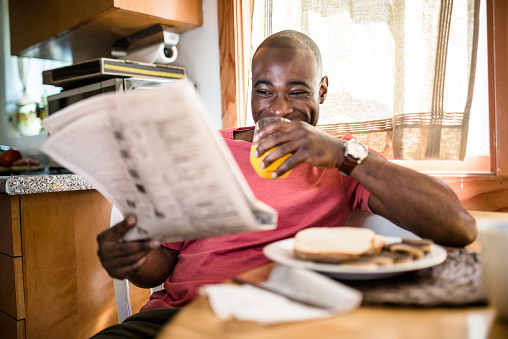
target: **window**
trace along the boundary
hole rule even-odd
[[[480,9],[479,36],[474,91],[470,115],[466,154],[464,161],[437,161],[433,160],[419,161],[402,161],[394,160],[394,162],[400,165],[409,167],[429,174],[440,175],[465,174],[478,174],[491,172],[489,125],[489,104],[488,77],[487,34],[487,25],[486,2],[481,0]]]
[[[44,111],[46,97],[59,92],[58,88],[42,84],[42,71],[48,69],[59,67],[69,63],[31,58],[20,58],[10,55],[9,43],[10,39],[9,32],[8,1],[2,0],[0,4],[1,9],[0,14],[0,43],[0,73],[5,75],[5,87],[0,86],[1,91],[0,96],[0,143],[19,148],[35,158],[39,155],[38,147],[46,138],[46,132],[41,129],[40,120],[37,115],[37,109],[41,114],[41,107]],[[26,104],[19,107],[20,103]]]
[[[474,6],[469,2],[453,3],[445,0],[431,3],[420,1],[400,3],[361,1],[350,3],[279,0],[254,1],[253,16],[252,51],[268,35],[286,29],[299,30],[311,36],[319,45],[323,59],[324,73],[330,77],[329,97],[321,108],[319,127],[335,135],[350,133],[389,159],[439,159],[448,161],[396,161],[397,163],[424,171],[440,169],[441,173],[453,171],[486,172],[490,171],[488,137],[488,104],[486,98],[486,39],[485,20],[480,20],[483,25],[481,63],[478,70],[473,117],[469,118],[468,91],[471,56],[474,52]],[[252,124],[251,113],[247,112],[247,126]],[[476,140],[484,140],[487,144],[478,144]],[[465,161],[449,161],[463,158],[467,154]],[[421,16],[422,11],[426,11],[429,15]],[[471,122],[468,134],[468,118]],[[447,18],[440,21],[440,15]],[[470,146],[466,153],[466,143]],[[468,136],[471,142],[465,142]]]
[[[464,207],[471,210],[492,211],[508,211],[508,150],[508,94],[508,40],[508,3],[503,0],[484,0],[486,12],[488,83],[490,173],[453,173],[445,176],[436,175],[450,186],[459,197]],[[248,6],[244,6],[241,11],[234,12],[233,8],[238,9],[238,3],[246,0],[226,0],[222,10],[230,9],[230,20],[224,15],[219,15],[219,30],[221,55],[233,54],[231,50],[241,49],[245,54],[249,54],[249,44],[236,42],[231,43],[230,37],[235,35],[235,27],[233,22],[242,22],[241,18],[249,17],[244,12],[249,10]],[[233,116],[236,122],[238,108],[234,101],[225,101],[236,94],[238,88],[222,86],[223,116],[227,118]],[[221,82],[233,83],[238,79],[235,73],[231,71],[231,59],[221,61]],[[250,60],[235,58],[232,63],[248,69]],[[250,28],[250,21],[244,21],[243,26],[246,31]],[[234,125],[224,125],[224,127],[240,126],[245,124],[241,121]]]

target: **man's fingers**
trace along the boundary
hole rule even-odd
[[[98,248],[98,255],[103,266],[111,276],[119,279],[123,279],[135,272],[142,266],[148,253],[156,248],[160,248],[160,242],[153,240],[151,241],[119,242]]]
[[[98,249],[97,253],[103,266],[111,277],[120,279],[124,279],[138,271],[145,261],[148,253],[155,249],[160,248],[160,242],[156,240],[123,241],[122,239],[125,234],[136,225],[137,221],[135,216],[129,215],[124,220],[112,227],[104,231],[97,236],[98,245]]]
[[[142,257],[135,261],[130,263],[131,264],[121,266],[117,266],[116,265],[114,269],[109,270],[105,267],[108,272],[113,278],[122,279],[127,279],[139,270],[139,268],[143,265],[146,260],[146,254],[142,256]]]
[[[293,122],[280,121],[276,121],[267,125],[261,129],[259,131],[256,140],[253,141],[258,141],[270,136],[274,135],[280,132],[286,132],[294,128]]]
[[[286,155],[292,153],[274,172],[276,176],[280,176],[302,163],[306,163],[319,168],[334,168],[340,160],[337,157],[337,150],[341,149],[341,141],[338,139],[307,125],[300,124],[294,128],[286,132],[277,134],[263,140],[259,145],[257,149],[259,155],[273,148],[273,151],[265,157],[261,163],[261,168],[265,168],[269,166],[277,160]]]
[[[282,133],[276,131],[272,134],[267,135],[267,137],[261,138],[257,150],[258,156],[260,156],[270,149],[277,147],[277,148],[282,145],[292,141],[294,137],[293,133],[290,131]],[[266,128],[276,123],[273,123],[264,128]]]
[[[148,254],[145,252],[139,252],[137,253],[136,253],[124,256],[118,257],[113,258],[108,261],[107,260],[107,264],[111,269],[116,268],[121,269],[132,266],[136,264],[143,258]]]
[[[120,242],[116,243],[113,247],[112,251],[119,254],[116,256],[132,255],[132,254],[148,252],[152,249],[157,248],[160,244],[160,242],[156,240],[138,240],[140,241]]]
[[[131,229],[136,225],[137,221],[136,217],[133,215],[129,215],[123,220],[117,224],[107,229],[102,232],[97,236],[97,240],[99,243],[105,241],[115,241],[119,240]]]
[[[160,246],[160,242],[156,240],[140,240],[138,241],[131,241],[127,242],[117,241],[111,244],[107,245],[99,246],[98,254],[101,258],[107,259],[105,258],[111,259],[120,257],[129,256],[134,254],[141,253],[146,254],[147,252]]]

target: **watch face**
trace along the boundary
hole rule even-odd
[[[358,159],[362,160],[367,156],[368,152],[368,150],[365,145],[355,140],[352,140],[348,142],[347,149],[349,155],[356,159]]]

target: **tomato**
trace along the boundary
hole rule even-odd
[[[21,153],[17,150],[13,149],[10,149],[0,154],[0,164],[1,166],[10,167],[14,162],[22,157]]]

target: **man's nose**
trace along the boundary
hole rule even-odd
[[[291,104],[288,99],[284,96],[279,95],[274,97],[272,101],[270,102],[269,113],[274,116],[277,116],[284,117],[293,112],[293,109]]]

